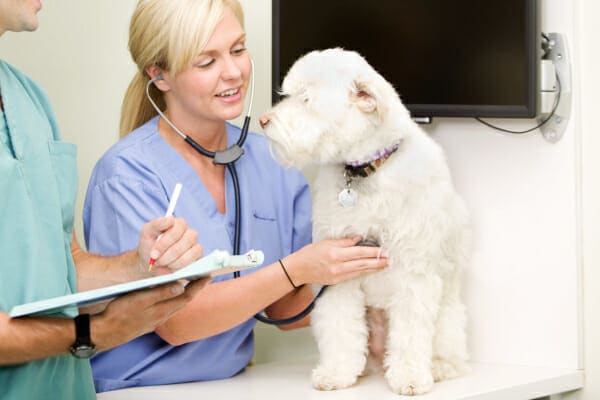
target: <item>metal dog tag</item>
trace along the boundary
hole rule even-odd
[[[345,208],[352,207],[356,204],[357,198],[357,194],[353,189],[349,188],[344,188],[338,195],[338,200],[341,205]]]

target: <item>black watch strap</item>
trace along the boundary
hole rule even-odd
[[[90,314],[81,314],[74,318],[75,323],[76,335],[77,339],[86,341],[91,342],[90,329]]]
[[[92,343],[90,329],[90,314],[81,314],[74,318],[76,337],[75,343],[71,346],[70,350],[72,355],[78,358],[89,358],[96,353],[95,345]]]

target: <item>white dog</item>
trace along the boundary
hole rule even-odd
[[[275,156],[285,165],[300,168],[316,163],[320,168],[313,186],[315,240],[361,235],[377,242],[389,252],[389,267],[383,271],[330,287],[317,303],[312,316],[312,323],[321,358],[312,375],[314,387],[323,390],[341,389],[353,385],[365,369],[369,345],[369,332],[379,331],[368,318],[367,308],[385,311],[388,334],[380,348],[385,349],[383,365],[388,383],[394,392],[405,395],[421,394],[431,390],[434,381],[455,377],[467,371],[465,311],[460,299],[460,273],[468,259],[468,216],[462,201],[456,193],[441,148],[413,122],[394,89],[359,54],[338,49],[308,53],[292,66],[282,85],[283,100],[260,119]]]

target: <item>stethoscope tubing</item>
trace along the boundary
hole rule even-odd
[[[223,165],[225,165],[231,176],[234,189],[235,217],[233,250],[235,254],[240,254],[241,220],[241,195],[238,176],[235,166],[235,162],[244,153],[242,148],[248,133],[253,103],[255,82],[254,75],[254,61],[250,59],[252,68],[251,81],[251,92],[249,104],[238,141],[227,149],[223,151],[212,152],[206,149],[180,130],[167,118],[154,101],[150,95],[149,88],[155,81],[163,79],[161,74],[149,80],[146,86],[146,95],[150,103],[161,118],[187,143],[200,154],[206,157],[213,158],[213,163]],[[254,316],[254,318],[264,323],[272,325],[287,325],[298,321],[307,316],[313,309],[316,301],[324,292],[327,286],[323,286],[309,305],[302,311],[296,315],[288,318],[280,319],[271,319],[259,313]],[[234,273],[234,279],[240,276],[239,270]]]

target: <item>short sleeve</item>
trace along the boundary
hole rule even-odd
[[[161,216],[166,208],[166,196],[162,188],[134,178],[125,178],[121,176],[114,176],[104,181],[90,186],[85,200],[83,217],[85,241],[89,251],[103,255],[116,255],[133,249],[137,247],[142,226],[147,222]]]

